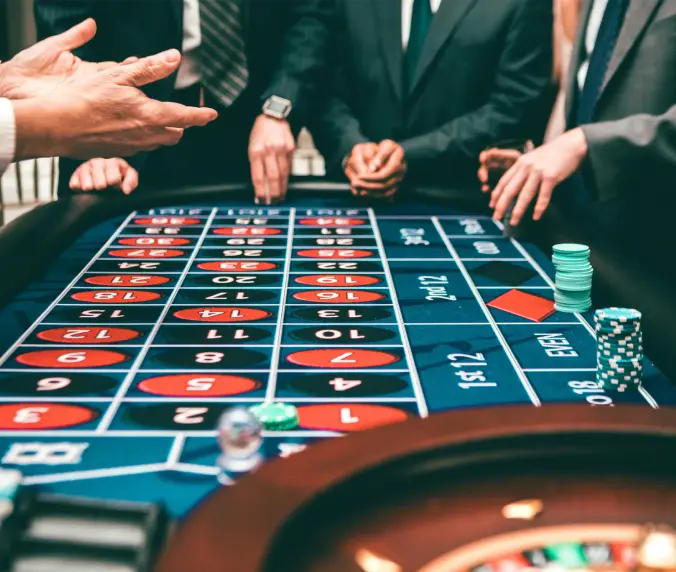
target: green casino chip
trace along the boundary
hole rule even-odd
[[[556,269],[555,278],[555,309],[560,312],[571,313],[580,313],[588,311],[591,307],[591,295],[593,268],[588,259],[590,251],[589,247],[585,245],[569,243],[563,243],[553,246],[552,261]]]
[[[263,425],[266,430],[273,431],[283,431],[293,429],[297,427],[299,422],[298,412],[295,406],[278,402],[272,402],[268,403],[264,403],[253,406],[249,409]]]
[[[632,323],[641,320],[642,314],[637,310],[629,308],[609,307],[610,308],[600,309],[595,312],[595,319],[603,323],[609,323],[615,325],[614,322],[627,323]]]
[[[638,384],[619,384],[617,385],[598,383],[599,388],[608,391],[613,391],[622,393],[626,392],[630,392],[639,391],[642,387],[640,383]]]
[[[571,243],[561,243],[553,246],[553,253],[564,256],[574,256],[572,257],[588,256],[590,252],[590,248],[586,245]]]

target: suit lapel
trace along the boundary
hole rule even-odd
[[[420,58],[411,89],[412,94],[432,64],[439,51],[450,37],[462,19],[469,10],[478,0],[442,0],[441,4],[433,20]],[[401,30],[401,20],[400,22],[399,30]]]
[[[379,35],[383,56],[390,75],[394,90],[400,100],[402,99],[403,63],[402,30],[401,3],[393,0],[370,0],[377,19],[376,29]]]
[[[587,28],[593,5],[594,0],[584,0],[581,8],[579,21],[571,59],[568,70],[568,76],[566,79],[566,118],[570,119],[578,89],[577,82],[577,77],[583,53],[585,53],[585,48]]]
[[[616,46],[611,57],[605,79],[602,87],[601,96],[612,78],[617,72],[619,68],[638,39],[651,20],[657,8],[661,4],[662,0],[631,0],[622,29],[618,38]]]

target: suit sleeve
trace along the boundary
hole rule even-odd
[[[676,104],[663,114],[656,116],[644,114],[634,115],[618,120],[586,125],[582,127],[588,146],[588,168],[586,173],[593,178],[597,189],[609,189],[627,187],[627,182],[639,176],[644,177],[647,169],[655,180],[672,181],[676,178]],[[637,165],[642,166],[637,171]]]
[[[262,96],[262,102],[272,95],[283,97],[292,101],[293,110],[291,118],[296,127],[302,127],[312,111],[312,103],[316,98],[317,92],[327,68],[329,23],[332,12],[333,0],[296,0],[291,4],[290,25],[285,34],[280,64],[270,84]]]
[[[344,32],[345,28],[341,20],[337,7],[332,17],[330,42],[331,48],[328,58],[328,72],[320,97],[321,104],[315,114],[310,119],[308,126],[317,148],[325,159],[327,174],[332,175],[343,176],[342,163],[355,145],[369,141],[362,131],[359,121],[348,104],[345,63],[348,59],[343,52],[348,40]]]
[[[499,139],[512,138],[536,138],[541,130],[540,124],[545,119],[533,111],[542,109],[543,100],[551,85],[553,28],[552,2],[540,0],[523,0],[513,15],[500,59],[492,93],[488,102],[478,109],[445,123],[435,130],[400,142],[409,161],[444,159],[451,165],[454,159],[474,160],[486,146]]]

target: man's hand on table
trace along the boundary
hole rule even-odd
[[[176,49],[125,64],[119,64],[60,83],[49,94],[34,98],[13,101],[17,130],[16,159],[43,156],[63,156],[78,158],[129,156],[142,151],[150,151],[164,145],[174,145],[180,140],[185,128],[205,125],[217,117],[216,111],[208,108],[191,108],[176,103],[155,101],[147,97],[138,87],[163,79],[174,73],[180,64],[181,58]]]
[[[11,99],[27,99],[48,95],[65,82],[73,79],[84,78],[99,71],[119,65],[113,62],[93,63],[85,62],[71,52],[87,43],[96,35],[97,27],[94,19],[88,19],[63,33],[46,39],[22,51],[12,59],[0,65],[0,97]],[[131,63],[139,58],[130,58],[124,63]]]
[[[397,143],[391,140],[384,140],[380,144],[370,143],[359,144],[354,147],[345,164],[345,173],[350,182],[351,190],[354,195],[359,196],[380,199],[388,199],[395,195],[406,172],[406,166],[403,148]]]
[[[482,185],[481,188],[484,193],[493,190],[490,184],[490,169],[499,169],[505,173],[521,156],[522,152],[515,149],[508,149],[492,148],[484,151],[480,154],[480,167],[477,174]]]
[[[538,221],[547,209],[555,187],[575,173],[579,169],[587,154],[588,148],[585,136],[581,128],[576,128],[554,139],[548,143],[532,151],[521,156],[499,181],[491,195],[490,207],[494,209],[493,219],[501,221],[510,204],[516,199],[510,224],[518,225],[531,202],[537,197],[533,218]]]
[[[254,187],[256,200],[260,204],[270,205],[283,201],[286,197],[295,143],[288,121],[261,114],[257,118],[251,131],[248,151],[250,162],[252,183]]]
[[[121,190],[125,195],[129,195],[138,187],[139,179],[138,171],[129,165],[127,161],[121,158],[104,159],[96,158],[80,165],[72,175],[69,185],[71,189],[85,192],[110,188]]]

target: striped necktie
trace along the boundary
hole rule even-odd
[[[202,85],[226,107],[230,106],[247,87],[249,76],[243,33],[241,13],[241,0],[199,0],[202,37],[201,51],[202,77]]]

